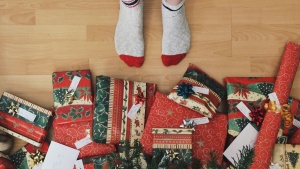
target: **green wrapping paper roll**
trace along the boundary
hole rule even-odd
[[[272,112],[267,112],[263,123],[258,136],[254,150],[255,155],[253,161],[252,166],[251,164],[250,169],[268,169],[271,161],[273,148],[274,148],[276,141],[277,134],[279,130],[281,122],[281,117],[280,113]],[[290,93],[293,82],[296,74],[300,59],[300,46],[289,41],[286,45],[285,51],[283,56],[273,91],[276,93],[278,98],[281,105],[287,103],[288,97]]]

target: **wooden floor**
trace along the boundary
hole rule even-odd
[[[223,78],[229,76],[276,76],[286,41],[300,42],[300,0],[186,0],[186,12],[191,31],[191,48],[185,59],[178,66],[164,67],[160,59],[161,51],[162,26],[161,13],[161,0],[145,0],[144,11],[145,63],[141,68],[130,68],[121,61],[114,49],[114,36],[115,26],[118,18],[119,0],[0,0],[0,93],[7,91],[49,109],[53,104],[51,73],[55,71],[61,71],[81,69],[91,69],[94,80],[96,75],[108,75],[114,77],[147,82],[153,82],[158,84],[158,90],[167,93],[182,76],[189,63],[193,63],[223,84]],[[300,99],[300,74],[298,70],[291,95]],[[15,146],[12,152],[26,144],[19,140],[15,140]]]

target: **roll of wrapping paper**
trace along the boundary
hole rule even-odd
[[[267,112],[260,130],[254,149],[254,156],[252,166],[251,164],[250,169],[268,169],[271,161],[272,153],[273,148],[274,148],[278,132],[280,127],[281,121],[281,117],[280,113],[276,112]],[[291,89],[296,73],[299,64],[300,56],[300,46],[289,41],[286,45],[285,51],[283,56],[277,77],[274,86],[273,92],[275,92],[281,105],[287,103],[288,97],[290,93]]]

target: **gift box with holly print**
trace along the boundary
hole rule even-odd
[[[12,159],[13,165],[19,169],[31,169],[34,167],[40,166],[43,163],[44,159],[49,147],[49,143],[45,142],[40,146],[42,147],[37,147],[33,145],[29,144],[27,144],[9,157]]]
[[[300,145],[286,144],[276,144],[273,151],[272,162],[274,164],[278,164],[281,168],[282,169],[296,169],[300,168],[299,153],[300,155]]]
[[[47,135],[51,122],[52,112],[36,105],[18,97],[6,92],[4,92],[0,100],[0,130],[19,138],[27,142],[36,146],[40,146],[45,139]]]
[[[96,79],[96,93],[94,114],[93,129],[93,139],[95,142],[111,144],[119,144],[121,140],[129,140],[132,147],[135,139],[140,140],[144,127],[145,123],[151,107],[154,101],[154,96],[156,89],[156,85],[151,83],[137,82],[130,81],[118,79],[113,78],[105,76],[97,76]],[[133,113],[132,117],[129,119],[129,114]],[[131,109],[135,110],[134,113]]]

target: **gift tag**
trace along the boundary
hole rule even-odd
[[[84,169],[84,166],[82,160],[78,160],[76,161],[75,162],[75,168],[78,169]]]
[[[245,116],[246,117],[251,121],[252,121],[252,119],[249,115],[251,111],[249,109],[242,101],[236,106]]]
[[[196,126],[197,125],[209,123],[209,121],[208,117],[204,117],[200,118],[193,118],[188,120],[193,120]]]
[[[17,114],[32,122],[35,120],[36,116],[36,115],[22,108],[20,108],[19,107],[18,112]]]
[[[79,149],[91,143],[92,143],[92,141],[90,137],[86,137],[76,142],[75,143],[76,148]]]
[[[137,112],[138,112],[142,105],[140,104],[133,104],[127,115],[128,118],[133,119],[135,116]]]
[[[297,127],[298,128],[300,128],[300,121],[299,121],[296,119],[293,120],[293,125]]]
[[[201,87],[193,86],[193,88],[192,88],[194,92],[198,92],[199,93],[208,95],[209,93],[209,89]]]
[[[279,110],[281,108],[280,103],[277,96],[275,92],[274,92],[272,93],[271,93],[268,95],[270,100],[273,101],[277,102],[276,103],[276,106]]]
[[[74,90],[75,92],[81,79],[81,77],[75,76],[74,76],[68,90],[69,91]]]

